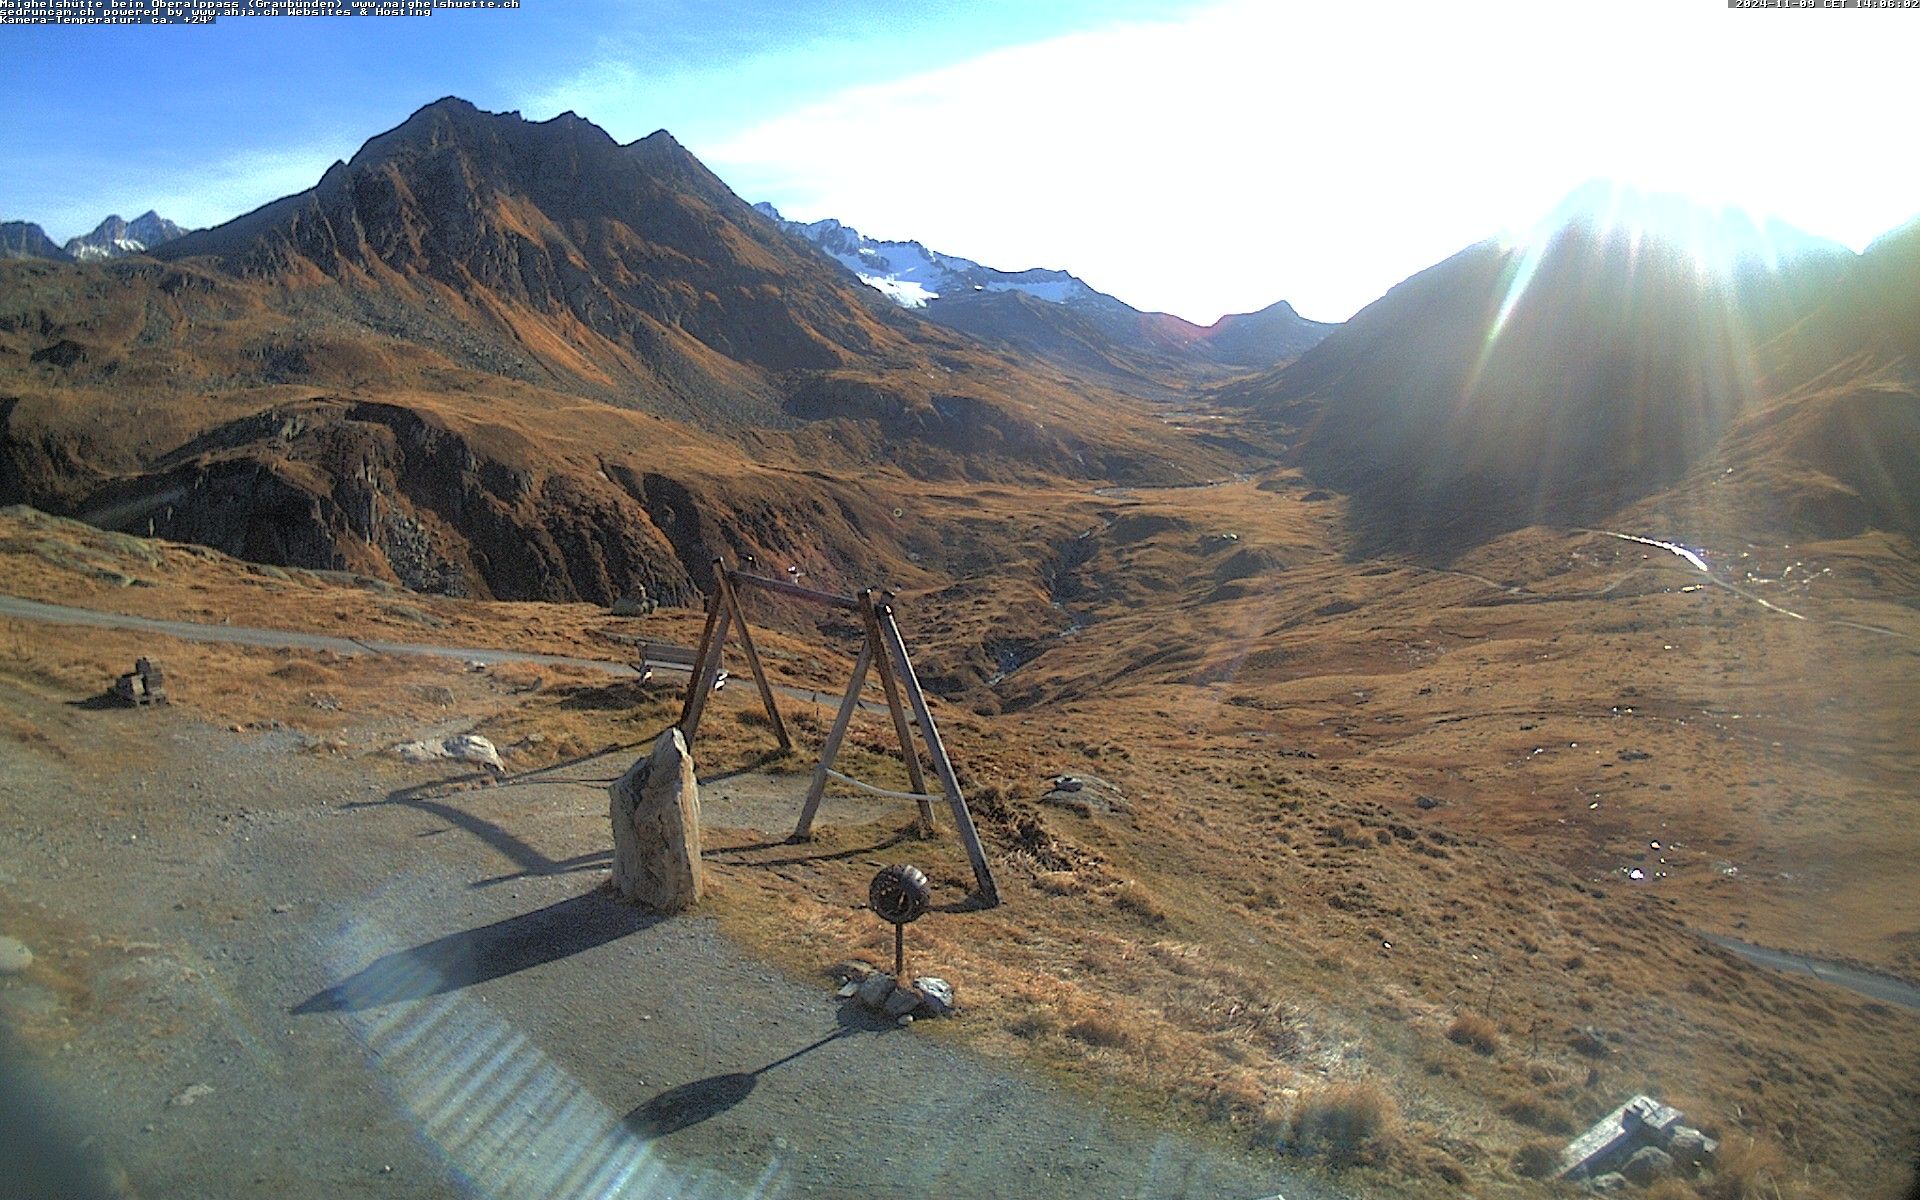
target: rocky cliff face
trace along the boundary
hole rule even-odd
[[[996,479],[1053,472],[1079,478],[1174,482],[1220,473],[1216,452],[1184,444],[1128,396],[1031,370],[1010,356],[892,308],[755,213],[664,132],[624,146],[573,115],[537,124],[451,100],[431,105],[329,171],[313,189],[141,255],[80,264],[22,263],[0,266],[0,499],[208,544],[262,561],[353,569],[434,591],[521,598],[608,600],[640,584],[660,598],[694,598],[716,554],[754,554],[864,581],[904,574],[906,532],[879,516],[894,508],[862,476]]]
[[[0,222],[0,259],[46,259],[66,262],[72,257],[49,238],[39,224],[25,221]]]

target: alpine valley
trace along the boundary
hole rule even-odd
[[[838,594],[888,588],[963,775],[1006,903],[988,912],[938,911],[913,936],[967,999],[954,1041],[1276,1158],[1301,1194],[1542,1196],[1564,1142],[1636,1093],[1659,1094],[1720,1141],[1721,1160],[1645,1190],[1666,1197],[1899,1195],[1920,1126],[1920,1025],[1898,1001],[1920,970],[1920,223],[1889,232],[1862,254],[1721,213],[1640,225],[1581,197],[1531,240],[1481,243],[1419,271],[1339,326],[1303,320],[1285,300],[1205,326],[1134,308],[1061,269],[1011,270],[747,203],[663,130],[624,146],[576,114],[536,123],[448,98],[426,106],[303,190],[207,230],[117,217],[63,247],[23,220],[0,233],[0,569],[9,595],[142,617],[361,635],[398,621],[411,639],[629,659],[635,641],[692,643],[720,560]],[[538,675],[487,692],[475,663],[402,691],[362,679],[348,660],[230,659],[152,635],[186,671],[175,702],[210,731],[290,729],[336,750],[379,721],[447,721],[453,704],[524,773],[557,769],[664,729],[675,709],[660,684]],[[905,825],[896,812],[824,834],[819,855],[717,824],[712,910],[729,936],[804,979],[882,936],[849,904]],[[76,689],[132,642],[38,642],[22,619],[0,689],[6,752],[79,772],[105,726]],[[765,601],[765,659],[796,696],[844,688],[851,631]],[[807,773],[813,748],[772,765],[752,688],[720,692],[694,751],[702,771]],[[605,837],[604,810],[453,816],[458,800],[406,801],[507,851],[577,825]],[[1893,990],[1874,996],[1751,961],[1762,949],[1842,965]],[[967,870],[949,836],[906,847],[942,889]],[[905,788],[879,725],[849,743],[862,767]],[[643,588],[661,611],[616,619],[606,608]]]

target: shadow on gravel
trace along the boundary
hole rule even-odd
[[[786,838],[737,846],[717,847],[704,852],[701,857],[734,866],[768,868],[849,859],[891,848],[909,840],[918,840],[915,830],[911,826],[870,844],[832,852],[802,853],[785,857],[768,859],[742,858],[726,859],[721,855],[742,855],[806,844]]]
[[[733,1108],[752,1093],[760,1076],[842,1038],[862,1032],[883,1033],[898,1027],[854,1004],[843,1005],[838,1015],[840,1029],[749,1072],[733,1072],[711,1076],[666,1090],[633,1109],[626,1117],[627,1127],[643,1139],[657,1138],[696,1125]]]
[[[484,772],[465,774],[393,791],[382,800],[357,802],[343,805],[345,811],[394,805],[408,807],[440,818],[463,829],[510,860],[520,868],[519,872],[478,881],[469,886],[478,888],[531,876],[551,876],[603,867],[611,860],[611,849],[562,860],[552,859],[504,827],[448,802],[438,794],[440,789],[491,779]],[[609,753],[620,748],[615,747],[599,753]]]
[[[111,692],[103,692],[83,699],[67,701],[68,707],[83,711],[131,710],[135,707]]]
[[[722,772],[710,775],[701,775],[697,781],[703,786],[719,783],[763,770],[775,762],[791,756],[793,752],[789,750],[770,749],[762,752],[757,757],[738,767]]]
[[[312,996],[292,1008],[294,1015],[363,1010],[394,1002],[426,998],[553,962],[648,928],[665,918],[644,912],[601,888],[550,906],[383,956],[352,976]]]

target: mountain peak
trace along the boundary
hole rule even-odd
[[[187,230],[149,209],[130,223],[116,213],[105,218],[88,234],[70,239],[64,245],[64,256],[81,261],[93,261],[146,252],[183,236]]]
[[[37,223],[22,221],[0,221],[0,260],[13,259],[48,259],[67,262],[72,256],[51,240]]]

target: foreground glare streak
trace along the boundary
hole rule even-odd
[[[613,1113],[527,1037],[496,1015],[485,1002],[457,991],[435,993],[442,983],[432,970],[412,963],[384,977],[343,1007],[343,1018],[362,1042],[385,1088],[411,1116],[417,1130],[475,1195],[501,1199],[526,1196],[603,1200],[631,1196],[733,1197],[741,1194],[739,1185],[669,1167]],[[776,1162],[756,1182],[754,1196],[786,1195],[784,1173]],[[344,939],[351,944],[366,944],[364,929]],[[392,995],[424,997],[382,1001]]]

